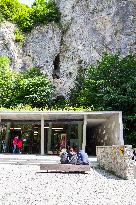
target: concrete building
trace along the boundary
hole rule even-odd
[[[114,111],[93,112],[69,111],[46,111],[48,112],[41,111],[37,111],[21,112],[23,111],[15,112],[7,112],[2,111],[4,112],[0,112],[0,122],[1,140],[5,140],[7,147],[7,152],[12,152],[12,140],[15,135],[19,135],[22,139],[25,146],[24,153],[34,153],[43,155],[48,154],[56,153],[59,146],[65,147],[67,145],[71,146],[76,145],[85,150],[90,154],[94,155],[96,151],[96,146],[106,145],[124,145],[123,135],[122,112]]]

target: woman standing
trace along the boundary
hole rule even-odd
[[[17,153],[17,148],[18,140],[18,136],[15,136],[13,140],[13,154]]]

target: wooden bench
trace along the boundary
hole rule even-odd
[[[68,172],[76,172],[85,173],[86,171],[90,171],[90,166],[88,165],[81,165],[65,164],[40,164],[40,170],[44,170],[48,172],[49,171],[53,171]]]

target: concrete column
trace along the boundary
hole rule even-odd
[[[84,119],[83,128],[83,136],[82,149],[85,150],[86,146],[86,133],[87,119],[87,115],[84,115]]]
[[[119,115],[119,130],[120,138],[119,136],[120,144],[120,145],[124,145],[123,132],[123,127],[122,116],[122,112],[120,112]]]
[[[41,155],[44,155],[44,118],[42,114],[41,121]]]
[[[48,137],[47,150],[47,154],[49,150],[50,152],[51,148],[51,142],[52,128],[52,122],[50,122],[49,125],[48,133]]]
[[[9,133],[11,125],[11,122],[7,122],[7,126],[5,140],[6,146],[7,148],[6,147],[6,152],[9,152]]]
[[[78,145],[80,150],[82,147],[82,133],[83,135],[82,131],[83,133],[82,128],[83,123],[82,122],[78,122]]]

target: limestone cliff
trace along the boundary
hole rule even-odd
[[[78,69],[81,67],[86,67],[91,64],[96,62],[96,60],[100,59],[104,51],[108,51],[114,53],[119,51],[122,55],[126,55],[130,52],[135,52],[136,26],[136,0],[62,0],[55,0],[61,13],[61,21],[59,26],[53,23],[48,25],[35,28],[28,34],[26,34],[26,39],[23,45],[15,42],[15,34],[14,36],[15,26],[6,22],[1,25],[0,30],[0,55],[5,55],[11,58],[12,62],[12,67],[18,70],[25,69],[34,66],[38,67],[46,73],[53,82],[56,87],[56,95],[61,95],[66,96],[69,90],[74,84],[75,79],[78,73]]]

